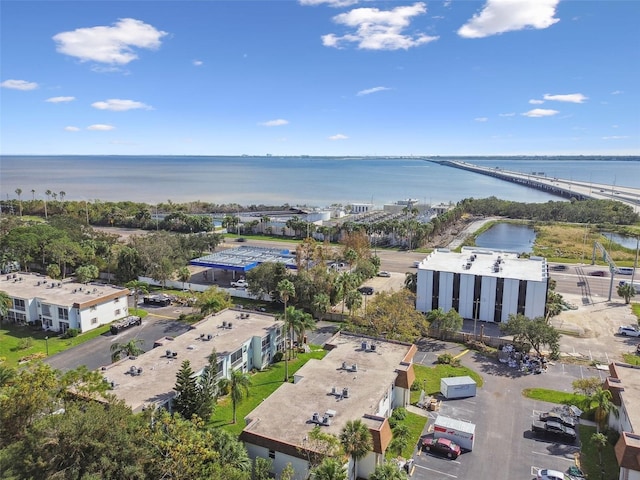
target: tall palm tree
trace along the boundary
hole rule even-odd
[[[295,296],[295,287],[291,280],[283,279],[278,282],[277,286],[277,290],[279,293],[279,295],[284,304],[285,324],[285,356],[284,354],[285,362],[285,375],[284,382],[288,381],[289,374],[288,370],[287,347],[288,347],[287,328],[287,321],[286,317],[287,313],[287,306],[288,302],[291,297]]]
[[[44,203],[45,211],[45,219],[49,218],[48,217],[47,204],[52,193],[51,190],[47,189],[44,193],[46,198]]]
[[[4,317],[8,314],[9,310],[13,305],[12,299],[5,291],[0,291],[0,326]]]
[[[188,267],[184,266],[178,270],[178,278],[182,283],[182,288],[184,291],[185,287],[185,283],[190,280],[191,276],[191,273]]]
[[[112,362],[116,362],[123,356],[136,356],[145,352],[140,345],[144,343],[144,339],[138,339],[134,338],[125,343],[121,343],[117,342],[111,345],[110,349]]]
[[[35,201],[35,196],[36,190],[34,189],[31,190],[32,196],[32,200]]]
[[[347,480],[348,474],[341,462],[331,457],[325,457],[322,462],[314,469],[315,479],[318,480]]]
[[[249,388],[251,385],[251,380],[250,376],[239,369],[231,372],[230,378],[224,378],[220,380],[219,387],[221,391],[228,391],[232,402],[233,416],[233,423],[235,424],[237,420],[236,414],[237,406],[245,397],[249,396]]]
[[[140,293],[145,294],[145,295],[149,293],[149,287],[148,283],[136,280],[133,280],[125,284],[125,286],[134,292],[134,299],[135,307],[133,308],[138,308],[139,298]]]
[[[595,391],[589,398],[590,404],[595,406],[596,409],[595,416],[597,431],[599,434],[601,427],[603,427],[610,413],[611,414],[612,412],[617,419],[619,416],[619,412],[612,400],[612,394],[610,390],[598,387]]]
[[[21,199],[22,189],[18,188],[15,191],[16,194],[18,198],[19,206],[19,213],[21,217],[22,215],[22,201]]]
[[[302,310],[295,310],[295,314],[293,317],[293,321],[290,322],[292,327],[293,332],[298,343],[298,346],[302,344],[306,330],[311,329],[315,327],[315,323],[312,316]]]
[[[373,448],[371,434],[368,428],[360,419],[347,421],[339,436],[341,444],[346,454],[351,457],[353,464],[353,474],[351,478],[354,480],[357,478],[357,461],[365,457]]]

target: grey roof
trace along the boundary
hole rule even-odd
[[[262,263],[269,262],[274,262],[283,263],[288,268],[294,269],[297,267],[295,253],[291,253],[288,249],[282,249],[248,246],[240,246],[242,247],[228,249],[198,258],[190,261],[190,265],[243,272],[249,271]]]

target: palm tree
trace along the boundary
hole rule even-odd
[[[597,433],[593,433],[590,439],[591,443],[595,445],[597,450],[599,454],[599,465],[604,476],[604,470],[602,454],[603,449],[607,446],[608,442],[607,436],[604,434],[599,432]]]
[[[287,334],[287,321],[286,317],[287,313],[287,305],[289,298],[295,296],[295,288],[294,284],[290,281],[286,279],[282,279],[277,285],[277,290],[284,304],[285,326],[285,376],[284,381],[287,382],[288,380],[288,372],[287,345],[288,341]]]
[[[601,426],[603,427],[610,413],[613,413],[617,419],[619,416],[619,412],[612,400],[612,394],[610,390],[598,387],[594,393],[588,398],[591,405],[595,405],[596,409],[595,416],[597,431],[599,434]]]
[[[407,272],[406,271],[405,276],[404,287],[408,289],[410,291],[415,294],[417,290],[417,273]]]
[[[405,480],[408,478],[404,470],[400,470],[396,464],[392,463],[385,463],[376,467],[374,471],[369,478],[371,480]]]
[[[236,415],[237,406],[245,397],[249,396],[249,388],[251,385],[251,380],[250,376],[239,369],[231,372],[230,378],[224,378],[220,380],[219,387],[221,391],[228,391],[232,402],[233,416],[233,423],[235,424],[237,420]]]
[[[339,436],[341,444],[346,454],[351,457],[353,464],[353,474],[351,478],[356,479],[357,465],[357,461],[365,457],[372,448],[372,438],[368,427],[359,419],[347,421]]]
[[[144,343],[144,339],[138,339],[134,338],[125,343],[121,343],[117,342],[111,345],[110,349],[111,353],[111,358],[112,362],[116,362],[123,356],[137,356],[145,352],[140,346],[140,345]]]
[[[12,299],[5,291],[0,291],[0,325],[1,325],[3,318],[8,314],[9,310],[13,305]]]
[[[19,188],[18,187],[15,191],[16,194],[18,198],[19,206],[19,211],[21,217],[22,215],[22,202],[21,198],[22,190]]]
[[[47,189],[45,192],[45,194],[46,198],[44,203],[45,211],[45,219],[47,219],[48,218],[47,205],[49,198],[50,197],[52,193],[51,190]]]
[[[392,429],[393,438],[389,446],[392,451],[399,456],[409,443],[410,437],[410,431],[408,426],[404,424],[398,424]]]
[[[297,314],[294,316],[295,320],[292,325],[293,326],[293,330],[299,346],[303,343],[306,330],[315,328],[315,323],[312,316],[302,310],[297,310]]]
[[[344,469],[344,465],[336,459],[328,457],[325,457],[320,465],[313,470],[316,480],[347,480],[348,472]]]
[[[617,294],[625,299],[625,304],[629,304],[631,300],[636,294],[636,290],[632,284],[628,282],[626,282],[617,286]]]
[[[35,201],[35,196],[36,190],[34,189],[31,190],[32,196],[32,200]]]
[[[191,272],[187,266],[182,266],[178,271],[178,278],[182,283],[182,288],[184,291],[185,287],[185,283],[190,280],[191,276]]]
[[[319,293],[314,296],[313,303],[313,309],[316,316],[319,320],[323,319],[324,315],[330,307],[330,297],[325,293]]]
[[[149,285],[145,282],[140,281],[136,280],[133,280],[125,284],[126,287],[133,291],[135,307],[133,308],[138,308],[139,298],[140,293],[147,294],[149,293]]]

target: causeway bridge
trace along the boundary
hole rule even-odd
[[[602,199],[615,200],[631,206],[636,213],[640,213],[640,189],[636,188],[563,179],[554,177],[548,177],[542,172],[534,172],[529,174],[501,169],[497,167],[493,168],[480,166],[462,161],[448,160],[437,160],[429,159],[428,161],[442,165],[461,169],[476,173],[491,176],[503,180],[544,191],[548,193],[570,199],[574,198],[578,200],[593,199]]]

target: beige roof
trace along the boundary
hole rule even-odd
[[[304,439],[316,425],[310,421],[314,412],[321,417],[329,411],[332,415],[330,425],[322,427],[325,432],[338,436],[348,420],[361,419],[366,414],[373,416],[377,413],[379,403],[397,378],[397,370],[403,361],[412,362],[413,345],[380,341],[375,341],[375,351],[362,349],[364,340],[371,344],[371,339],[339,333],[330,343],[329,347],[335,347],[321,360],[310,360],[295,375],[295,382],[283,384],[246,417],[247,425],[242,436],[248,441],[258,438],[270,439],[279,444],[286,444],[303,447]],[[349,395],[345,398],[341,395],[346,386]],[[344,370],[343,363],[349,368]]]
[[[233,310],[225,310],[217,314],[207,317],[187,332],[175,338],[165,337],[157,342],[162,345],[152,349],[152,345],[143,345],[142,349],[151,349],[145,353],[132,359],[126,358],[114,364],[101,368],[106,380],[117,384],[111,392],[122,399],[135,411],[139,411],[143,406],[151,404],[161,404],[173,397],[177,373],[184,360],[190,360],[192,371],[197,372],[206,366],[208,362],[207,358],[215,347],[219,357],[228,355],[239,348],[249,339],[255,336],[264,336],[273,327],[282,323],[275,320],[274,316],[251,311],[248,318],[240,318],[241,311]],[[142,369],[141,375],[131,375],[129,370],[133,367]],[[177,353],[176,358],[166,356],[167,349]],[[222,328],[223,322],[232,323],[232,329]],[[211,340],[201,340],[201,334],[213,336]]]

